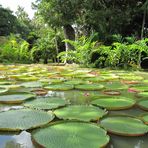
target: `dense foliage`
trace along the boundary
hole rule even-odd
[[[19,6],[15,14],[10,10],[0,6],[0,16],[1,20],[0,25],[0,62],[17,63],[37,63],[41,62],[45,63],[52,62],[62,62],[77,63],[85,66],[98,67],[100,68],[105,67],[121,67],[125,68],[130,67],[138,67],[142,59],[148,56],[148,51],[147,47],[148,41],[147,37],[148,33],[148,19],[147,15],[148,7],[148,1],[138,0],[124,0],[126,1],[116,0],[112,1],[104,0],[99,1],[93,0],[53,0],[37,0],[32,5],[36,12],[34,18],[30,19],[27,13],[23,8]]]

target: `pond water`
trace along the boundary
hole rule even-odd
[[[111,97],[109,96],[117,97],[113,92],[119,92],[118,96],[129,97],[137,101],[145,99],[148,99],[148,97],[139,97],[138,93],[145,91],[146,93],[148,90],[148,72],[130,71],[130,72],[118,70],[110,70],[88,69],[82,69],[75,67],[60,67],[56,66],[54,67],[42,65],[8,65],[6,66],[0,65],[0,88],[9,88],[6,92],[0,94],[3,95],[12,94],[24,92],[28,93],[33,92],[33,93],[38,92],[36,98],[37,99],[52,97],[59,97],[67,100],[72,104],[90,104],[94,100],[104,97]],[[0,132],[0,148],[33,148],[37,147],[32,141],[31,134],[33,130],[25,130],[27,131],[15,132]],[[121,136],[109,133],[108,134],[110,137],[110,141],[106,148],[148,148],[148,133],[142,136],[135,137]],[[105,86],[105,88],[100,90],[92,90],[94,91],[86,90],[78,90],[74,89],[65,91],[66,90],[56,90],[58,91],[44,89],[44,87],[53,84],[57,84],[59,85],[72,80],[76,80],[77,81],[72,83],[79,83],[81,80],[90,84],[98,84]],[[113,115],[119,115],[139,117],[148,112],[140,108],[136,105],[128,109],[116,110],[108,110],[108,116]],[[0,103],[0,113],[6,112],[9,110],[18,110],[24,108],[23,103],[15,104],[4,103]],[[145,86],[144,90],[129,89],[138,85]],[[105,94],[105,90],[112,91],[112,95]],[[30,84],[24,88],[24,83],[29,82]],[[127,85],[127,88],[119,88],[124,86],[122,85]],[[39,87],[38,82],[44,84]],[[52,122],[59,120],[60,119],[56,118]],[[100,79],[95,80],[96,76]],[[40,95],[43,91],[45,94]],[[55,81],[59,79],[61,81]],[[94,123],[98,123],[93,121]]]

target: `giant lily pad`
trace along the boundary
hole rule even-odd
[[[109,110],[118,110],[131,108],[136,102],[135,100],[123,97],[118,97],[114,98],[107,98],[99,99],[92,101],[92,104],[105,108]]]
[[[146,85],[138,85],[136,86],[130,87],[130,89],[135,91],[138,92],[144,92],[148,91],[148,86]]]
[[[145,110],[148,110],[148,100],[143,100],[137,103],[139,107]]]
[[[64,105],[69,104],[69,102],[63,99],[59,98],[55,98],[51,97],[52,98],[42,98],[31,101],[25,103],[24,106],[36,109],[45,109],[43,110],[49,109],[53,109],[57,108],[61,106],[66,106]]]
[[[148,92],[142,92],[138,93],[138,96],[141,97],[148,98]]]
[[[43,111],[32,110],[28,109],[21,109],[19,110],[12,110],[0,113],[0,131],[18,131],[22,130],[31,129],[38,127],[40,127],[44,125],[49,123],[49,122],[53,120],[54,116],[51,112],[49,114],[49,112],[47,113]]]
[[[4,84],[6,85],[0,85],[0,88],[12,89],[16,89],[20,87],[21,86],[16,84],[8,85]]]
[[[87,80],[95,83],[100,82],[106,81],[106,79],[104,77],[100,76],[96,77],[88,78]]]
[[[80,79],[72,79],[74,80],[69,80],[63,83],[73,85],[86,84],[88,82]]]
[[[56,85],[51,85],[44,87],[45,89],[52,90],[63,91],[67,90],[71,90],[75,87],[73,85],[65,84],[54,84]]]
[[[76,85],[75,88],[81,90],[101,90],[105,87],[103,85],[99,84],[85,84],[81,85]]]
[[[148,124],[148,113],[145,114],[141,116],[141,117],[145,124]]]
[[[18,93],[16,94],[10,94],[0,95],[0,103],[11,104],[19,104],[26,100],[30,99],[35,98],[35,95],[27,93]]]
[[[109,141],[109,136],[107,135],[105,130],[96,125],[88,123],[70,122],[64,122],[62,123],[54,124],[43,129],[36,130],[33,134],[33,139],[40,145],[44,147],[59,148],[97,148],[104,147]]]
[[[9,90],[6,88],[1,88],[0,86],[0,94],[3,93],[7,92]]]
[[[109,83],[105,84],[105,88],[107,88],[109,90],[119,90],[128,89],[128,86],[119,82],[107,82]]]
[[[55,110],[54,112],[57,117],[61,119],[61,118],[64,119],[74,120],[85,121],[97,120],[103,116],[107,113],[106,111],[101,109],[97,107],[84,105],[74,105],[66,107],[59,109]]]
[[[136,118],[125,116],[114,116],[112,117],[107,117],[101,120],[101,123],[100,121],[101,126],[105,128],[108,132],[113,133],[118,135],[131,136],[138,136],[143,135],[148,132],[148,126],[146,125],[140,120]]]
[[[137,80],[139,81],[145,79],[141,76],[138,76],[134,75],[130,74],[132,75],[127,75],[119,77],[124,80],[136,81],[134,80],[138,81]]]
[[[26,82],[21,84],[21,86],[28,88],[35,88],[42,87],[42,83],[37,81],[33,81],[35,82]]]

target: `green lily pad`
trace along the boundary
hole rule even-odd
[[[24,102],[26,100],[35,98],[35,95],[27,93],[18,93],[16,94],[10,94],[0,95],[0,103],[9,104],[20,104]]]
[[[145,110],[148,110],[148,100],[141,100],[143,101],[139,101],[137,104],[139,107]]]
[[[45,109],[43,110],[50,109],[54,109],[59,107],[64,106],[67,104],[69,104],[69,102],[63,99],[59,98],[54,98],[50,97],[52,98],[42,98],[31,101],[25,103],[24,106],[31,108],[38,109]]]
[[[125,76],[127,75],[119,77],[124,80],[132,80],[130,81],[137,80],[135,81],[140,80],[138,81],[145,79],[141,76],[139,76],[133,75],[132,74],[130,75]]]
[[[11,89],[16,89],[20,87],[21,86],[16,84],[8,85],[4,84],[6,85],[0,85],[0,89],[2,86],[2,88]]]
[[[88,74],[74,74],[73,77],[82,79],[86,78],[90,78],[95,77],[95,75],[87,73]]]
[[[50,90],[64,91],[69,90],[71,90],[75,87],[73,85],[65,84],[57,84],[53,85],[50,85],[43,88]]]
[[[101,90],[105,87],[103,85],[99,84],[84,84],[80,85],[76,85],[75,88],[75,89],[82,90],[92,90],[90,91],[97,90]]]
[[[105,88],[109,90],[119,90],[128,89],[128,85],[123,84],[119,82],[107,82],[109,83],[105,84]]]
[[[141,117],[145,124],[148,124],[148,113],[145,114],[141,116]]]
[[[24,76],[17,78],[22,81],[37,81],[39,79],[37,77],[33,76],[25,76],[23,77]]]
[[[136,118],[125,116],[115,116],[111,117],[107,117],[101,120],[100,123],[103,128],[105,128],[108,132],[113,133],[118,135],[129,136],[139,136],[143,135],[148,132],[148,126],[146,125],[140,120]]]
[[[118,97],[114,98],[110,98],[98,99],[91,102],[92,104],[105,108],[109,110],[118,110],[131,108],[134,104],[135,106],[136,101],[135,100],[123,97]]]
[[[40,82],[34,81],[36,82],[26,82],[21,84],[21,86],[28,88],[37,88],[42,87],[42,83]]]
[[[43,125],[47,124],[51,121],[53,120],[54,116],[52,112],[48,113],[50,112],[47,113],[43,111],[40,111],[28,109],[22,109],[18,110],[12,110],[4,112],[0,112],[0,131],[17,131],[31,129],[43,126]]]
[[[37,131],[33,132],[33,138],[39,145],[44,147],[59,148],[98,148],[103,147],[107,145],[109,141],[109,137],[106,132],[105,130],[94,124],[87,123],[73,122],[61,122],[63,123],[54,124],[43,129],[35,130]]]
[[[6,88],[1,88],[0,86],[0,94],[3,93],[7,92],[9,90]]]
[[[103,82],[107,80],[103,77],[101,76],[99,76],[97,77],[88,78],[87,80],[95,83],[99,82]]]
[[[146,85],[139,85],[131,87],[130,88],[130,89],[138,92],[147,92],[148,90],[148,86]]]
[[[148,92],[141,92],[137,94],[140,98],[141,97],[148,98]]]
[[[84,81],[79,79],[76,79],[72,80],[68,80],[65,82],[63,83],[73,85],[86,84],[87,82],[88,81]]]
[[[148,79],[142,81],[145,83],[148,83]]]
[[[59,109],[55,110],[54,112],[57,117],[61,119],[75,120],[84,121],[93,121],[98,120],[107,113],[105,110],[100,109],[100,108],[89,105],[90,106],[84,105],[74,105],[66,107]]]
[[[0,81],[0,85],[9,85],[13,83],[10,81]]]

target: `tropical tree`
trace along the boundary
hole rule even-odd
[[[17,18],[13,15],[11,10],[6,8],[3,8],[0,4],[0,36],[5,36],[10,34],[11,33],[16,33],[17,31],[17,27],[18,23]]]

